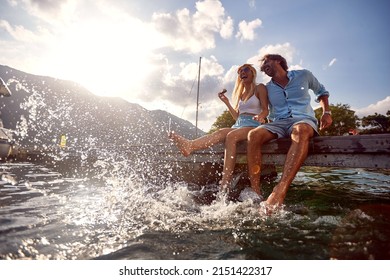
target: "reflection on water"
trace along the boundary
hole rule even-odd
[[[196,186],[181,182],[172,182],[163,178],[157,183],[157,179],[149,180],[127,164],[119,163],[109,167],[110,172],[99,172],[99,176],[85,176],[77,173],[68,175],[32,163],[0,163],[0,259],[221,259],[390,259],[390,174],[384,171],[380,172],[355,169],[304,168],[297,176],[287,196],[285,209],[272,216],[260,215],[259,206],[248,201],[241,203],[227,203],[218,198],[212,203],[199,203],[201,197],[214,186]],[[265,196],[271,192],[274,182],[264,184]]]

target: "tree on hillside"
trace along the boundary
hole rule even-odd
[[[330,104],[330,108],[332,115],[333,122],[331,126],[325,130],[320,132],[321,135],[332,136],[343,135],[348,134],[350,130],[357,128],[359,118],[355,115],[355,111],[350,110],[350,105],[346,104],[338,104],[336,105]],[[315,111],[316,118],[320,121],[322,114],[322,108],[317,108]]]
[[[235,122],[235,121],[228,110],[225,110],[216,120],[213,124],[209,132],[210,133],[212,133],[217,130],[221,128],[231,127]]]
[[[376,113],[373,115],[369,115],[362,118],[361,123],[363,127],[368,127],[361,132],[365,134],[374,133],[386,133],[390,132],[390,110],[386,112],[386,116]]]

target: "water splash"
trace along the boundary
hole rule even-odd
[[[93,258],[127,249],[125,255],[134,257],[133,246],[143,243],[149,249],[135,251],[152,257],[161,256],[167,258],[216,257],[211,253],[202,255],[199,248],[207,242],[212,242],[222,252],[215,256],[221,258],[245,257],[250,258],[329,258],[327,241],[334,235],[332,247],[346,249],[332,253],[335,258],[356,248],[348,238],[356,225],[361,225],[362,236],[373,236],[363,224],[377,222],[370,219],[376,216],[368,208],[355,211],[356,204],[374,198],[385,203],[390,201],[387,180],[368,172],[364,174],[376,180],[357,181],[359,176],[352,172],[331,170],[311,173],[300,171],[286,199],[289,208],[275,210],[270,217],[263,205],[255,204],[251,201],[233,203],[228,201],[219,193],[217,185],[196,185],[173,180],[172,173],[177,166],[166,163],[162,171],[154,165],[155,151],[151,146],[140,146],[130,151],[108,146],[100,146],[100,138],[92,135],[73,137],[72,146],[81,162],[80,166],[69,165],[72,172],[64,173],[38,165],[2,165],[2,180],[0,184],[1,204],[0,212],[1,222],[0,231],[1,251],[0,258],[19,259],[74,259]],[[23,82],[16,87],[28,91],[31,95],[22,106],[31,116],[20,119],[17,135],[35,145],[48,148],[52,145],[56,146],[56,137],[64,128],[73,127],[80,128],[71,119],[75,108],[65,101],[60,100],[57,105],[47,103],[44,96],[53,92],[32,87],[28,88]],[[52,152],[54,165],[62,163],[71,153],[69,149]],[[150,248],[156,245],[159,234],[169,239],[173,244],[167,251],[164,240],[157,244],[164,254],[158,255]],[[86,106],[84,120],[95,120]],[[133,126],[124,128],[124,136],[134,133]],[[193,234],[202,239],[191,245]],[[304,211],[291,210],[291,205],[301,207]],[[269,193],[273,187],[271,183],[264,191]],[[204,194],[212,197],[206,204]],[[376,240],[390,240],[380,235]],[[23,175],[15,174],[16,170],[23,171]],[[50,137],[49,143],[42,140]],[[95,160],[88,161],[92,154]],[[109,138],[115,136],[108,131]],[[354,198],[346,202],[345,197]],[[195,255],[184,251],[199,253]],[[366,244],[367,251],[371,248]]]

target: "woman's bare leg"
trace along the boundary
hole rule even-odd
[[[222,190],[227,190],[229,187],[232,179],[235,166],[236,162],[236,155],[237,143],[241,141],[246,140],[248,133],[254,127],[244,127],[242,128],[238,128],[232,131],[227,134],[225,142],[225,146],[224,165],[222,178],[220,184]]]
[[[235,130],[234,128],[223,128],[211,134],[208,134],[199,138],[192,140],[186,138],[173,132],[169,133],[169,138],[174,141],[176,145],[180,151],[184,156],[189,156],[193,152],[199,150],[205,149],[216,144],[224,141],[226,137],[229,132]]]
[[[252,189],[257,193],[261,195],[261,187],[260,183],[261,167],[262,163],[261,158],[262,157],[261,152],[262,145],[277,137],[276,135],[263,128],[259,127],[250,131],[248,134],[247,153],[248,171]]]

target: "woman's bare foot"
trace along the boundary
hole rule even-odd
[[[168,135],[171,140],[173,140],[180,151],[186,157],[190,155],[192,151],[191,148],[191,140],[189,140],[177,134],[173,131],[168,133],[170,134]]]

